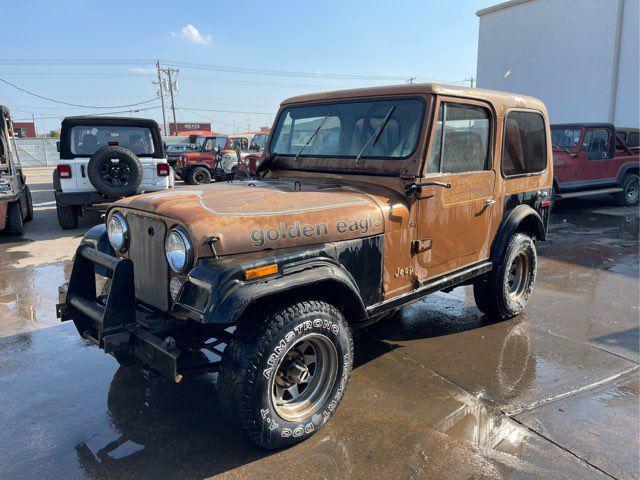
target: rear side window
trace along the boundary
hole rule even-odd
[[[544,119],[542,115],[536,112],[520,111],[513,111],[508,113],[505,121],[504,144],[502,155],[502,170],[504,177],[538,173],[545,170],[547,161],[547,146]]]
[[[640,137],[640,132],[629,132],[627,140],[627,145],[631,148],[637,148],[639,147]]]
[[[484,108],[476,106],[450,103],[443,103],[439,111],[434,138],[430,154],[428,173],[459,173],[485,170],[489,153],[489,147],[490,121],[489,112]]]

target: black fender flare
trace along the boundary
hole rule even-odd
[[[188,163],[183,169],[183,171],[187,176],[190,171],[191,170],[198,167],[202,167],[206,169],[213,174],[214,169],[209,165],[205,163]]]
[[[81,241],[81,244],[86,244],[99,251],[114,257],[117,256],[109,241],[106,226],[105,224],[100,224],[94,226],[86,232]],[[110,277],[111,275],[111,271],[102,266],[95,264],[95,272],[101,276]]]
[[[226,289],[219,302],[212,310],[205,312],[204,323],[225,324],[237,322],[249,307],[262,300],[275,296],[308,288],[311,296],[321,286],[327,294],[330,290],[344,302],[348,302],[347,311],[360,319],[366,319],[367,315],[365,306],[356,283],[346,271],[338,266],[326,261],[314,262],[298,265],[290,271],[286,271],[280,276],[261,281],[247,283],[241,282],[236,282]]]
[[[621,185],[623,182],[625,177],[630,170],[633,173],[638,174],[639,166],[638,161],[633,161],[625,163],[621,166],[616,179],[618,185]]]
[[[545,240],[546,236],[546,231],[542,219],[536,210],[534,210],[530,205],[522,204],[514,208],[503,222],[495,237],[491,250],[491,260],[495,263],[501,261],[505,250],[510,239],[522,224],[526,222],[527,231],[535,236],[539,240]]]

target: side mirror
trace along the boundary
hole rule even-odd
[[[60,151],[60,143],[58,140],[56,143],[56,148],[59,153]]]

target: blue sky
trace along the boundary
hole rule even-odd
[[[227,132],[268,125],[282,98],[309,92],[398,83],[412,75],[420,81],[462,82],[475,74],[478,30],[477,10],[499,2],[495,0],[474,0],[313,1],[172,1],[66,1],[0,0],[3,22],[0,46],[0,78],[44,96],[81,105],[114,106],[143,101],[154,97],[152,64],[144,60],[158,58],[180,63],[191,63],[276,72],[272,75],[180,67],[179,90],[176,99],[178,121],[212,121],[215,130]],[[9,105],[15,119],[46,116],[46,130],[58,128],[61,116],[100,111],[63,106],[33,97],[0,83],[0,104]],[[114,59],[115,64],[10,64],[6,61],[36,59]],[[135,114],[161,120],[160,108]],[[282,71],[311,74],[306,76],[277,73]],[[364,76],[357,79],[343,76]]]

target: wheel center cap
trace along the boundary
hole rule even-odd
[[[309,371],[307,366],[301,361],[297,359],[293,359],[284,366],[283,370],[285,379],[290,382],[297,384],[304,383],[309,379]]]

